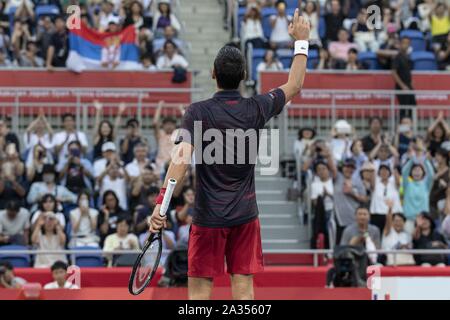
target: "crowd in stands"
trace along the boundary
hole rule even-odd
[[[188,68],[188,63],[185,57],[187,49],[186,43],[179,38],[181,30],[181,24],[175,15],[170,0],[146,0],[142,1],[134,0],[115,1],[111,0],[91,1],[64,1],[52,0],[48,1],[12,0],[0,0],[0,68],[16,67],[45,68],[51,70],[56,67],[65,67],[70,48],[69,33],[66,23],[70,16],[66,13],[69,5],[79,5],[81,20],[86,26],[99,32],[118,32],[133,24],[136,31],[136,45],[139,49],[140,61],[140,69],[147,70],[169,69],[175,67]],[[102,68],[114,68],[118,66],[102,60]]]
[[[375,116],[369,120],[370,133],[366,136],[359,136],[346,120],[340,120],[335,123],[329,139],[315,139],[315,132],[313,128],[302,128],[294,147],[295,155],[300,164],[305,188],[308,175],[312,176],[309,194],[312,204],[314,216],[312,246],[315,247],[317,238],[321,234],[325,236],[326,247],[333,248],[337,245],[361,245],[368,249],[446,249],[450,243],[450,128],[442,112],[430,126],[425,137],[414,133],[412,120],[406,116],[402,119],[394,136],[390,136],[383,129],[383,120]],[[397,257],[396,264],[441,265],[447,264],[447,255],[420,255],[402,254]],[[394,257],[388,253],[387,257],[374,255],[371,259],[373,263],[394,264]]]
[[[9,119],[2,117],[0,121],[0,251],[13,245],[47,251],[62,250],[69,248],[87,247],[105,251],[105,265],[112,266],[119,264],[130,265],[135,258],[128,255],[113,254],[109,252],[124,250],[139,250],[148,236],[147,218],[152,214],[155,201],[171,156],[178,123],[173,117],[162,117],[164,104],[160,102],[153,120],[157,148],[152,151],[148,139],[142,135],[140,122],[134,118],[126,120],[125,133],[122,137],[118,133],[123,124],[122,116],[126,106],[121,104],[114,124],[102,118],[102,103],[94,101],[96,112],[95,129],[91,132],[76,131],[76,118],[70,112],[62,116],[62,130],[53,129],[43,112],[31,123],[20,140],[16,132],[11,132]],[[169,250],[187,245],[195,194],[192,186],[192,177],[189,173],[172,203],[173,207],[169,208],[168,225],[163,234],[163,247]],[[33,267],[50,267],[57,261],[67,263],[71,262],[65,254],[37,254],[32,261]],[[87,140],[92,135],[92,141]]]
[[[320,70],[329,69],[354,70],[371,69],[391,69],[393,60],[400,51],[400,40],[407,37],[410,41],[407,52],[407,56],[413,70],[445,70],[450,68],[450,9],[447,2],[438,0],[328,0],[304,1],[302,15],[311,22],[310,47],[308,68]],[[253,61],[256,70],[276,70],[289,68],[291,53],[293,42],[288,33],[288,26],[299,1],[279,0],[248,0],[239,2],[241,6],[238,10],[238,35],[247,51],[250,43],[253,48]],[[377,5],[380,10],[379,19],[366,9],[372,5]],[[261,50],[269,50],[265,55],[260,54]]]

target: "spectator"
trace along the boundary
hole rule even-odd
[[[37,225],[32,235],[32,243],[36,246],[38,251],[52,251],[63,250],[66,242],[66,236],[54,213],[52,212],[46,212],[45,214],[40,216],[38,220]],[[62,254],[37,254],[35,260],[34,267],[39,268],[48,268],[55,262],[59,260],[66,262],[66,255]]]
[[[448,247],[444,237],[436,230],[434,220],[426,213],[421,213],[417,215],[415,222],[415,229],[413,235],[413,249],[447,249]],[[445,266],[446,262],[446,256],[439,254],[432,255],[426,254],[428,255],[415,255],[415,260],[417,265],[428,266],[432,265],[439,266]]]
[[[5,210],[0,210],[0,245],[10,244],[19,245],[28,245],[29,239],[30,224],[29,219],[30,219],[30,215],[29,211],[21,207],[19,202],[12,200],[6,204]]]
[[[251,43],[254,48],[262,48],[266,47],[266,42],[263,31],[262,24],[262,20],[261,13],[257,5],[251,5],[248,9],[246,13],[242,22],[241,31],[241,39],[245,45],[245,49]]]
[[[100,32],[103,32],[107,30],[110,22],[117,22],[119,17],[115,14],[114,9],[114,2],[110,0],[103,0],[101,3],[101,7],[97,14],[94,15],[94,19],[96,27]]]
[[[25,150],[28,151],[32,150],[36,145],[40,145],[42,147],[47,151],[53,150],[53,130],[51,124],[48,122],[43,109],[41,109],[37,118],[31,122],[27,128],[25,133],[23,137],[24,145]]]
[[[130,2],[129,7],[126,11],[126,15],[124,20],[123,27],[124,28],[128,27],[130,25],[134,25],[135,28],[138,29],[143,26],[148,26],[149,23],[148,18],[144,18],[144,9],[143,4],[139,1],[134,1]]]
[[[404,228],[406,220],[405,216],[401,213],[394,213],[392,212],[394,204],[395,203],[391,200],[385,202],[389,209],[386,219],[386,223],[383,231],[382,246],[382,250],[387,250],[412,249],[412,238],[410,233],[406,232]],[[389,265],[415,265],[414,257],[410,254],[397,254],[394,258],[394,254],[388,254],[386,264]]]
[[[121,119],[126,109],[126,104],[122,102],[119,105],[118,111],[114,125],[114,126],[107,120],[101,120],[101,116],[103,111],[103,106],[98,100],[94,100],[94,106],[96,110],[96,115],[94,128],[93,153],[93,159],[96,160],[102,156],[102,147],[106,142],[110,142],[114,143],[116,138],[116,134],[119,129]]]
[[[141,55],[150,54],[154,53],[153,34],[148,28],[142,27],[140,29],[139,27],[138,39],[139,51]],[[163,45],[164,45],[165,41],[161,44],[160,49],[162,49]]]
[[[34,146],[28,153],[26,163],[26,175],[28,183],[41,182],[43,181],[43,171],[44,165],[53,165],[54,161],[52,152],[44,147],[39,143]]]
[[[308,154],[312,153],[311,152],[310,148],[314,147],[314,140],[313,140],[316,134],[315,130],[312,128],[307,127],[300,129],[298,132],[298,137],[296,141],[294,143],[294,149],[293,151],[295,159],[301,161],[301,163],[305,163],[307,159]]]
[[[358,177],[360,173],[360,171],[364,163],[368,161],[368,157],[367,156],[363,151],[363,147],[362,142],[360,139],[355,139],[357,140],[354,140],[350,147],[350,152],[351,154],[345,159],[350,159],[354,161],[356,168],[356,169],[353,176]]]
[[[19,59],[20,53],[21,51],[26,50],[26,46],[28,42],[32,37],[29,29],[29,25],[26,23],[21,22],[20,20],[16,20],[14,23],[14,27],[13,32],[11,38],[11,45],[12,53],[15,63]]]
[[[378,169],[378,175],[375,177],[374,188],[371,198],[370,208],[372,224],[379,228],[380,234],[384,229],[389,208],[387,202],[393,202],[392,207],[394,212],[398,213],[403,211],[400,200],[399,192],[397,187],[396,180],[392,176],[393,172],[390,166],[383,164],[381,164]]]
[[[131,196],[130,203],[132,210],[136,210],[143,206],[147,204],[147,191],[159,186],[158,185],[159,179],[157,174],[155,173],[154,168],[150,165],[146,165],[143,169],[141,174],[137,177],[131,183]]]
[[[117,161],[112,161],[107,167],[104,173],[98,178],[99,184],[100,199],[103,199],[107,191],[113,191],[117,197],[120,205],[124,210],[128,210],[127,189],[127,182],[128,178],[127,171],[123,169]]]
[[[356,23],[353,24],[351,31],[353,35],[354,42],[355,42],[360,52],[365,52],[369,51],[373,52],[377,52],[380,46],[377,40],[375,35],[375,31],[368,28],[368,14],[366,8],[361,8],[358,14]]]
[[[435,154],[435,160],[436,164],[435,168],[436,172],[433,178],[433,184],[431,188],[430,195],[430,212],[431,216],[435,219],[440,218],[440,213],[444,211],[446,195],[446,189],[450,182],[450,176],[449,163],[450,159],[447,151],[443,149],[438,149]]]
[[[320,3],[311,0],[307,0],[302,16],[308,20],[310,24],[310,29],[309,42],[311,47],[322,47],[321,38],[320,40],[319,31],[320,6]]]
[[[407,227],[412,227],[412,224],[416,217],[420,212],[429,212],[429,203],[430,201],[429,196],[433,182],[434,170],[431,163],[427,158],[424,162],[418,162],[417,157],[415,156],[411,159],[402,167],[403,188],[404,192],[403,206],[404,212],[409,224]]]
[[[0,116],[0,159],[4,158],[4,151],[6,151],[6,147],[10,144],[15,144],[15,145],[17,152],[20,152],[20,145],[19,140],[16,134],[10,130],[9,126],[10,122],[10,119],[5,116]]]
[[[362,139],[363,149],[363,150],[366,154],[370,154],[371,152],[380,141],[383,137],[382,126],[382,121],[380,117],[371,117],[369,120],[369,125],[370,133]]]
[[[320,48],[319,53],[319,61],[316,66],[315,69],[320,70],[325,70],[332,69],[331,65],[331,61],[329,52],[325,49],[324,48]]]
[[[345,16],[343,11],[339,0],[331,0],[330,11],[325,14],[326,35],[325,38],[329,41],[338,41],[338,36],[339,31],[343,27],[343,23]]]
[[[0,170],[1,168],[0,174],[1,178],[0,183],[0,209],[4,208],[7,201],[12,200],[18,201],[23,206],[23,200],[26,194],[26,189],[27,187],[24,180],[25,167],[22,161],[21,161],[15,144],[8,144],[5,154],[6,157],[1,165]]]
[[[44,286],[44,290],[55,289],[80,289],[77,285],[66,280],[68,267],[66,262],[60,261],[55,261],[51,266],[52,277],[54,281],[46,284]]]
[[[436,4],[434,11],[430,14],[432,40],[433,46],[436,46],[436,48],[439,48],[447,42],[447,38],[450,31],[450,20],[447,5],[441,2]]]
[[[183,192],[183,199],[184,205],[176,212],[177,222],[180,227],[178,229],[178,234],[185,232],[189,234],[189,227],[192,222],[192,217],[194,212],[195,198],[195,191],[190,187],[186,187]],[[186,230],[179,230],[184,226]]]
[[[0,261],[0,288],[19,289],[25,284],[26,284],[26,280],[22,278],[15,276],[14,271],[13,265],[9,262],[7,261]]]
[[[359,173],[361,182],[363,185],[365,189],[365,195],[369,198],[367,199],[371,199],[375,186],[375,167],[371,162],[367,161],[366,161],[361,168]]]
[[[450,184],[448,184],[446,190],[446,196],[444,210],[444,214],[445,216],[442,222],[442,227],[441,225],[443,235],[444,235],[448,242],[450,239]]]
[[[283,70],[283,66],[281,62],[279,61],[275,51],[274,51],[270,49],[265,52],[265,53],[263,61],[258,64],[257,67],[257,71],[258,73],[262,71],[276,71]]]
[[[272,29],[270,40],[270,45],[272,49],[287,48],[292,47],[292,39],[288,31],[288,27],[293,17],[286,15],[286,4],[284,0],[280,0],[276,2],[277,15],[270,16],[270,21]]]
[[[31,219],[31,232],[35,232],[34,231],[40,218],[40,217],[45,215],[45,213],[50,212],[54,213],[58,221],[62,228],[65,228],[66,224],[66,220],[65,216],[61,211],[61,206],[57,201],[54,195],[50,194],[45,194],[39,202],[38,209],[32,214]]]
[[[163,171],[165,164],[171,160],[172,152],[175,146],[174,140],[175,142],[176,132],[177,126],[176,119],[172,117],[164,117],[162,121],[162,127],[160,121],[161,112],[164,105],[164,101],[160,101],[153,120],[154,132],[158,150],[156,157],[156,162],[157,170],[160,174]],[[184,107],[180,106],[181,115],[183,116],[184,112],[183,108]],[[128,173],[132,176],[130,172]]]
[[[133,161],[126,165],[125,168],[128,177],[132,178],[130,179],[135,179],[142,174],[143,170],[147,165],[151,165],[150,159],[148,157],[149,153],[149,149],[147,145],[148,144],[140,143],[134,147],[134,157]]]
[[[171,11],[171,6],[169,0],[158,0],[158,9],[154,16],[153,21],[153,29],[156,38],[161,37],[163,33],[165,27],[170,25],[175,29],[178,34],[181,29],[181,25],[176,17]]]
[[[119,200],[117,196],[114,191],[109,190],[104,193],[103,198],[103,206],[102,206],[98,216],[98,225],[101,239],[100,243],[102,247],[105,237],[116,232],[118,218],[122,216],[127,216],[126,212],[120,207]]]
[[[11,62],[8,58],[6,54],[2,51],[0,51],[0,68],[8,68],[12,67],[12,63]]]
[[[166,26],[164,29],[164,37],[155,39],[153,41],[153,53],[157,55],[161,54],[164,46],[165,42],[170,40],[170,41],[174,42],[177,47],[179,48],[180,52],[184,52],[183,48],[185,48],[185,43],[181,40],[176,37],[176,33],[175,29],[171,26]]]
[[[397,150],[398,150],[399,156],[400,158],[404,157],[402,156],[407,153],[410,148],[410,144],[414,139],[414,134],[412,126],[412,122],[411,118],[407,117],[403,117],[405,118],[402,118],[400,124],[397,129],[397,132],[394,145]]]
[[[439,69],[444,70],[450,70],[450,31],[447,37],[447,40],[438,51],[437,54],[438,59]]]
[[[356,44],[349,42],[349,35],[347,29],[341,28],[338,32],[338,41],[334,41],[330,42],[328,51],[330,52],[332,63],[333,68],[340,69],[345,69],[346,64],[348,61],[349,54],[349,50],[353,48],[355,49],[357,48]]]
[[[411,40],[407,37],[403,37],[400,42],[399,52],[392,62],[392,74],[396,85],[395,88],[397,90],[409,91],[414,89],[412,85],[412,78],[411,74],[412,66],[411,62],[409,58],[409,53],[411,44]],[[397,97],[398,101],[401,106],[407,106],[400,110],[400,118],[411,117],[411,110],[410,108],[416,105],[416,100],[414,94],[398,94]]]
[[[125,137],[120,141],[121,158],[125,165],[133,161],[134,155],[134,148],[137,144],[142,143],[147,143],[147,141],[141,134],[139,121],[136,119],[129,119],[126,125],[127,133]]]
[[[144,53],[141,58],[141,62],[142,70],[147,71],[155,71],[157,70],[157,66],[156,68],[154,57],[152,53]]]
[[[399,162],[399,155],[397,151],[388,141],[388,140],[383,137],[372,151],[369,157],[375,165],[376,171],[381,165],[385,165],[389,166],[393,170]]]
[[[370,213],[368,209],[364,207],[360,207],[356,210],[355,217],[355,222],[352,224],[346,227],[343,233],[340,244],[343,245],[361,246],[368,250],[379,249],[381,240],[380,233],[379,229],[375,226],[369,223],[370,219]],[[377,259],[374,255],[369,255],[369,258],[373,265],[375,264]]]
[[[366,195],[364,186],[360,180],[353,179],[354,172],[356,171],[356,165],[355,161],[351,159],[347,159],[343,164],[342,171],[338,173],[334,183],[334,192],[333,196],[337,227],[336,238],[336,243],[340,243],[341,236],[345,228],[354,222],[354,212],[358,207],[366,204],[370,200]]]
[[[48,49],[51,44],[52,36],[55,31],[55,29],[50,17],[48,16],[44,16],[40,18],[37,26],[36,37],[36,41],[38,44],[39,52],[39,56],[43,58],[46,62],[47,53]]]
[[[352,144],[352,134],[353,130],[350,124],[345,120],[338,120],[333,127],[331,132],[332,138],[330,143],[333,156],[336,163],[338,163],[347,158],[351,156],[350,148]]]
[[[54,165],[44,165],[42,174],[43,182],[34,182],[31,186],[27,198],[27,202],[34,207],[46,194],[51,194],[55,196],[57,201],[61,203],[75,203],[77,198],[76,195],[69,191],[66,187],[62,186],[56,184],[56,171]]]
[[[38,48],[35,41],[28,41],[26,45],[26,50],[21,52],[19,58],[19,65],[22,67],[39,67],[39,68],[44,66],[44,60],[40,57],[37,55],[38,51]]]
[[[445,120],[443,112],[439,112],[438,117],[428,129],[427,132],[427,140],[428,144],[427,149],[430,153],[433,158],[437,149],[439,149],[442,143],[450,139],[450,129],[448,125]]]
[[[163,49],[163,53],[157,60],[157,65],[156,63],[158,69],[163,69],[178,68],[187,69],[189,65],[187,61],[179,52],[178,48],[174,42],[170,40],[165,42]]]
[[[49,71],[52,71],[54,67],[65,67],[67,56],[68,58],[69,49],[68,32],[66,28],[66,23],[62,17],[56,17],[54,22],[55,26],[55,31],[52,35],[49,47],[48,46],[46,57],[46,66]]]
[[[147,219],[152,213],[154,209],[155,205],[156,198],[159,193],[159,189],[156,187],[150,187],[142,193],[142,197],[145,198],[145,202],[140,203],[140,206],[135,209],[137,209],[134,216],[134,222],[135,228],[134,230],[137,235],[139,235],[147,231],[148,231],[148,226]]]
[[[131,223],[131,219],[122,217],[117,220],[117,231],[113,234],[108,235],[105,240],[105,243],[103,249],[105,251],[115,251],[119,252],[122,250],[139,250],[139,241],[136,235],[130,232]],[[117,255],[106,254],[108,261],[108,266],[112,266],[114,261],[117,257]]]
[[[70,211],[70,218],[72,229],[70,246],[73,247],[84,246],[99,247],[99,238],[96,233],[97,227],[97,221],[99,213],[96,209],[90,207],[90,195],[86,192],[82,192],[78,194],[78,199],[77,203],[78,207]]]
[[[348,58],[345,69],[350,71],[357,70],[361,70],[368,69],[367,65],[365,63],[358,60],[358,52],[355,48],[351,48],[348,52]]]
[[[93,168],[94,175],[97,185],[101,179],[99,179],[101,176],[106,174],[105,170],[107,169],[108,165],[112,163],[116,163],[121,166],[122,164],[120,160],[116,151],[116,145],[112,142],[105,142],[102,146],[101,150],[102,152],[102,157],[94,161]]]
[[[81,153],[86,153],[88,146],[88,141],[86,137],[85,133],[76,130],[76,124],[74,115],[69,113],[64,113],[62,117],[63,126],[64,130],[55,134],[53,141],[55,146],[55,154],[56,152],[58,162],[62,162],[69,156],[68,152],[68,148],[69,144],[73,141],[79,141],[81,148]]]

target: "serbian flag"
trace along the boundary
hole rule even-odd
[[[139,69],[139,49],[136,43],[136,33],[134,25],[131,25],[119,32],[113,33],[101,33],[94,30],[81,23],[79,28],[74,28],[70,30],[69,39],[69,44],[70,52],[66,64],[67,68],[78,73],[84,70],[96,70],[100,69],[113,70],[134,70]]]

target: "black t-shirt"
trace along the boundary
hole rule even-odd
[[[337,15],[331,14],[333,13],[329,13],[325,15],[326,33],[326,39],[330,41],[338,41],[337,37],[338,31],[342,28],[344,19],[344,15],[341,13]]]
[[[249,159],[257,156],[249,149],[257,150],[259,143],[258,132],[270,118],[280,113],[285,103],[285,94],[280,88],[269,93],[249,98],[242,98],[238,91],[221,91],[215,94],[213,98],[193,104],[186,110],[177,142],[185,141],[194,145],[196,168],[196,196],[193,223],[197,225],[209,227],[229,227],[246,223],[257,217],[258,211],[256,200],[254,179],[255,159]],[[239,141],[234,138],[234,151],[226,140],[230,141],[230,130],[241,129],[249,135]],[[236,153],[238,147],[242,147],[244,143],[245,152]],[[216,161],[209,161],[206,155],[212,155]],[[213,131],[204,132],[208,129],[214,129],[218,135],[213,135]],[[212,134],[214,138],[208,137],[208,133]]]
[[[394,58],[394,59],[392,63],[392,69],[396,71],[398,74],[400,78],[407,86],[411,87],[412,81],[411,68],[412,70],[411,62],[408,56],[404,54],[400,53]]]
[[[84,178],[84,171],[83,167],[74,163],[70,163],[68,169],[66,177],[66,187],[72,192],[77,194],[87,187]]]
[[[363,150],[365,153],[369,153],[375,148],[376,144],[374,140],[372,139],[371,135],[366,135],[361,141],[363,146]]]
[[[16,145],[16,149],[20,154],[20,145],[19,140],[16,134],[12,132],[10,132],[6,134],[5,139],[5,147],[9,144],[13,143]]]
[[[68,56],[69,50],[69,46],[67,32],[61,33],[56,32],[51,36],[50,45],[54,47],[54,53],[53,57],[52,64],[55,67],[65,67],[66,60]]]
[[[430,234],[426,236],[422,234],[418,239],[413,241],[413,245],[414,249],[443,249],[439,248],[432,247],[432,242],[437,241],[441,242],[445,244],[446,241],[443,235],[438,232],[439,231],[433,230]],[[434,255],[414,255],[417,264],[428,263],[434,265],[440,263],[445,263],[446,257],[445,255],[438,254]]]

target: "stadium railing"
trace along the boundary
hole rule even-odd
[[[70,256],[73,262],[76,255],[85,255],[87,254],[109,256],[107,255],[136,255],[140,251],[135,250],[105,251],[100,249],[96,250],[52,250],[54,251],[46,250],[2,250],[0,246],[0,257],[3,255],[7,255],[10,257],[14,256],[27,255],[66,255]],[[324,256],[332,257],[334,251],[330,249],[267,249],[262,251],[265,254],[287,254],[308,255],[313,257],[313,266],[316,267],[320,266],[320,258]],[[407,254],[416,255],[443,255],[450,256],[450,249],[403,249],[401,250],[369,250],[365,251],[368,255],[373,254],[388,254],[393,256],[393,266],[397,266],[397,255]],[[163,250],[163,253],[168,254],[171,250]]]

